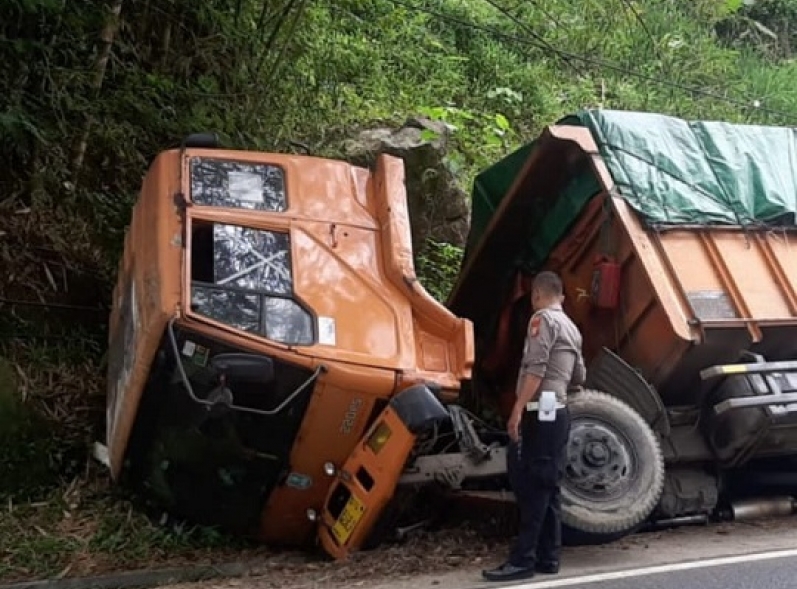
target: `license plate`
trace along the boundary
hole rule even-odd
[[[362,517],[365,510],[363,503],[353,495],[352,495],[332,528],[332,532],[340,544],[344,544],[348,539],[354,529]]]

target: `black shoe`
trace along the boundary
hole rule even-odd
[[[491,581],[509,581],[533,578],[535,572],[533,567],[518,567],[508,562],[494,569],[482,571],[482,574],[485,579]]]
[[[559,561],[541,561],[536,564],[535,568],[536,572],[547,574],[557,574],[559,571]]]

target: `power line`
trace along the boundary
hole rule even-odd
[[[401,0],[388,0],[393,4],[418,12],[427,14],[448,22],[489,34],[494,37],[549,51],[566,60],[572,60],[613,71],[658,85],[694,94],[700,95],[737,106],[780,117],[790,121],[796,115],[757,105],[755,101],[745,101],[700,88],[658,78],[629,69],[614,63],[573,53],[565,50],[559,49],[546,42],[544,45],[529,39],[502,32],[487,26],[481,25],[439,12],[424,6],[420,6]]]
[[[633,16],[639,23],[642,28],[645,32],[655,52],[658,54],[657,48],[655,46],[655,41],[652,33],[650,29],[642,16],[638,10],[634,7],[633,3],[629,0],[619,0],[627,10],[630,11]]]
[[[517,17],[511,13],[511,11],[500,5],[493,0],[485,0],[489,5],[524,29],[529,36],[536,40],[540,47],[552,52],[556,53],[557,49]],[[569,59],[564,59],[566,63],[578,71]]]

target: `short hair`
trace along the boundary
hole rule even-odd
[[[548,295],[553,296],[561,296],[563,293],[563,286],[560,277],[555,273],[551,271],[543,271],[535,276],[532,287],[534,289],[538,289]]]

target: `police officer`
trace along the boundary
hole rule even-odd
[[[507,426],[511,442],[508,448],[507,467],[520,512],[519,536],[507,562],[495,569],[482,572],[485,579],[493,581],[506,581],[531,578],[536,572],[558,574],[561,545],[561,502],[560,487],[561,473],[570,427],[569,413],[567,407],[567,392],[571,385],[583,385],[586,375],[582,352],[582,337],[578,329],[562,309],[563,295],[562,282],[556,273],[545,271],[535,277],[532,287],[531,300],[534,312],[528,326],[516,391],[517,399]],[[552,394],[556,396],[551,413],[546,411],[545,402]]]

